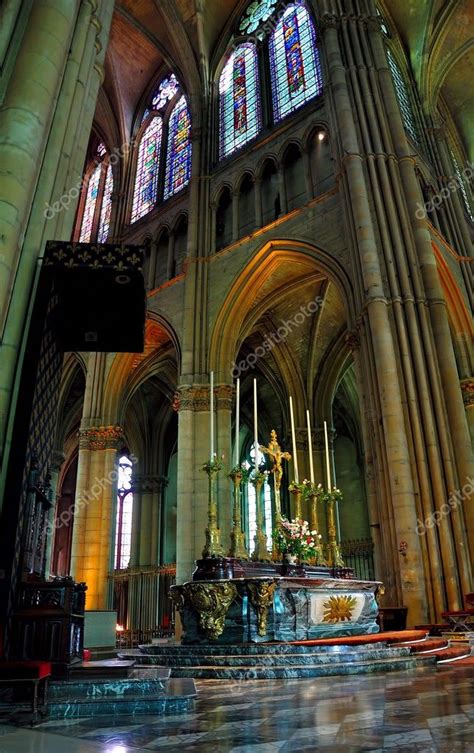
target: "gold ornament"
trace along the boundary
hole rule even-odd
[[[276,582],[264,581],[256,582],[247,582],[250,597],[250,601],[256,610],[257,614],[258,631],[258,635],[262,637],[266,635],[268,607],[273,603],[273,595],[276,588]]]
[[[357,598],[350,596],[331,596],[328,601],[323,603],[324,613],[323,622],[332,623],[342,622],[346,620],[349,621],[352,619],[352,613],[357,603]]]
[[[224,629],[226,615],[229,608],[237,594],[236,586],[228,581],[225,582],[187,583],[183,586],[183,592],[184,600],[189,602],[194,610],[198,613],[200,628],[205,631],[207,639],[216,640],[222,633]]]

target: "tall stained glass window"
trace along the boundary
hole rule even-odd
[[[322,93],[322,76],[318,50],[316,44],[316,35],[313,23],[308,11],[303,3],[297,2],[288,6],[283,14],[270,39],[269,47],[273,110],[274,120],[277,122],[313,98]]]
[[[224,157],[247,143],[257,135],[261,127],[261,118],[257,50],[253,43],[243,43],[232,52],[221,74],[219,81],[220,123],[220,158]]]
[[[113,179],[112,166],[110,163],[107,168],[104,190],[100,215],[97,239],[98,243],[106,243],[109,231],[112,203]]]
[[[132,223],[151,211],[157,201],[158,187],[158,181],[162,136],[162,120],[160,116],[155,116],[142,135],[139,146],[131,218]]]
[[[400,108],[402,118],[405,129],[412,140],[418,145],[420,145],[420,136],[415,117],[409,91],[399,67],[390,49],[387,49],[387,58]]]
[[[255,487],[251,482],[247,486],[247,526],[248,548],[250,553],[253,553],[255,546],[255,538],[257,527],[257,504]],[[267,542],[267,547],[270,552],[273,545],[272,532],[273,528],[272,519],[272,505],[270,488],[267,481],[265,481],[263,489],[264,512],[265,518],[265,534]],[[255,443],[253,443],[249,452],[251,463],[247,459],[244,463],[248,470],[253,470],[255,466]],[[258,451],[258,466],[265,465],[265,457],[262,452]]]
[[[131,547],[133,496],[131,489],[132,483],[132,462],[128,456],[125,455],[120,458],[118,466],[117,499],[115,542],[115,552],[114,563],[115,569],[124,569],[129,566]]]
[[[183,95],[174,107],[169,120],[164,195],[164,199],[178,192],[188,184],[190,178],[192,149],[190,137],[191,125],[190,116],[186,99]]]
[[[87,192],[84,207],[80,232],[79,242],[89,243],[91,239],[98,194],[102,169],[102,164],[100,163],[95,166],[90,175],[87,187]]]

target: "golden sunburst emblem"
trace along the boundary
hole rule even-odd
[[[346,620],[350,621],[352,617],[352,612],[356,605],[357,599],[351,596],[331,596],[328,601],[324,602],[323,605],[324,610],[323,622],[330,623],[335,623]]]

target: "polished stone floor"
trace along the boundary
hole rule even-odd
[[[185,715],[162,717],[110,717],[46,722],[30,730],[0,724],[0,753],[133,753],[158,750],[168,753],[187,751],[199,753],[298,753],[316,751],[323,753],[346,753],[386,751],[393,753],[474,753],[474,668],[454,669],[447,665],[444,670],[428,669],[386,674],[295,680],[231,682],[210,680],[197,681],[198,695],[194,711]]]

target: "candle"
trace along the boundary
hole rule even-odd
[[[212,370],[210,373],[210,463],[212,464],[214,460],[215,451],[214,450],[214,373]]]
[[[309,464],[310,468],[310,478],[311,484],[314,484],[314,470],[313,459],[312,442],[310,420],[310,414],[308,408],[306,411],[307,422],[308,438]]]
[[[295,425],[294,420],[293,403],[291,395],[290,397],[290,419],[291,423],[292,443],[293,450],[294,472],[294,479],[295,483],[299,484],[299,478],[297,456],[296,444]]]
[[[331,491],[331,479],[330,466],[329,449],[327,429],[327,423],[328,422],[324,421],[324,425],[325,447],[326,459],[327,481],[328,491]]]
[[[259,445],[258,440],[258,429],[257,406],[257,381],[255,377],[253,382],[254,392],[254,434],[255,456],[255,470],[258,470],[258,461],[259,453],[258,449]]]
[[[236,385],[236,404],[235,427],[235,437],[234,460],[235,460],[234,464],[235,466],[239,465],[239,433],[240,411],[240,378],[237,378]]]

